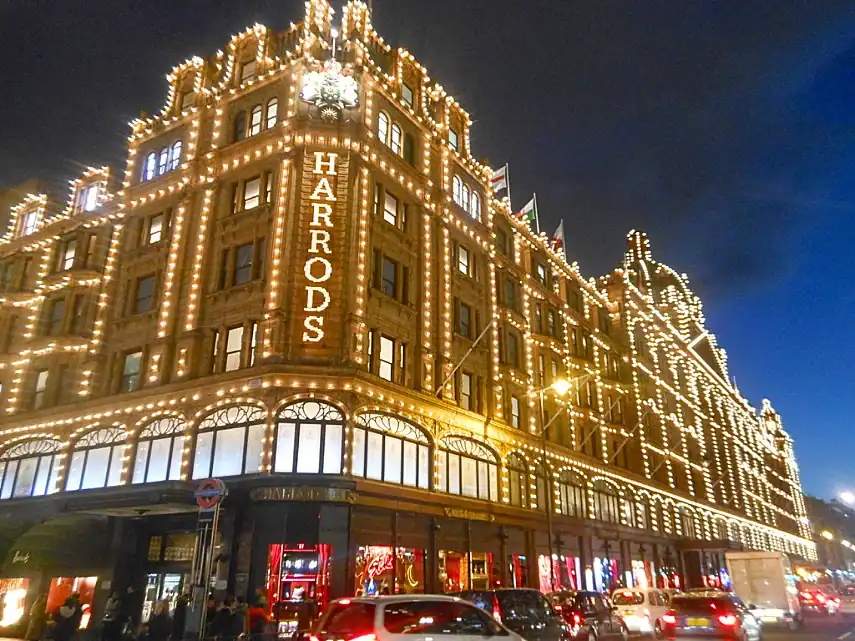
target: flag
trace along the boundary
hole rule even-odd
[[[526,203],[517,215],[529,222],[535,221],[536,229],[539,231],[539,222],[537,210],[536,195],[527,203]]]
[[[508,165],[506,164],[493,172],[491,179],[491,184],[493,195],[504,189],[509,191],[508,170]]]
[[[553,250],[557,252],[559,251],[564,252],[565,243],[564,228],[563,219],[562,219],[553,235],[551,243]]]

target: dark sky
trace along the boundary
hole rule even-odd
[[[806,490],[826,496],[855,485],[853,423],[855,332],[855,171],[855,3],[851,0],[374,0],[376,27],[389,43],[406,46],[473,115],[475,153],[497,165],[510,161],[515,207],[520,207],[535,190],[547,232],[564,217],[569,254],[591,276],[610,270],[621,259],[626,231],[635,227],[649,232],[655,257],[688,274],[706,305],[708,323],[730,355],[731,370],[743,392],[756,404],[770,396],[796,440]],[[85,165],[108,164],[123,169],[127,122],[143,109],[153,113],[163,104],[166,72],[191,55],[207,56],[225,45],[230,35],[257,21],[279,30],[302,17],[303,0],[0,0],[0,186],[36,176],[58,181],[73,177]]]

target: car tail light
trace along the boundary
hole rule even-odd
[[[318,637],[314,635],[310,635],[309,637],[309,641],[320,641]]]
[[[573,616],[573,623],[574,627],[580,627],[582,622],[581,617],[578,613],[574,613]]]
[[[804,592],[802,594],[801,592],[801,597],[806,601],[813,601],[813,597],[810,593]]]
[[[558,613],[561,613],[562,611],[562,606],[558,604],[554,604],[553,606],[553,610]]]
[[[720,624],[726,627],[733,627],[737,625],[738,621],[737,616],[730,614],[726,615],[719,615],[718,620]]]
[[[372,633],[361,635],[351,638],[350,641],[377,641],[376,635]]]
[[[823,604],[824,604],[827,600],[825,596],[821,594],[817,594],[815,598],[818,603]]]
[[[493,604],[492,613],[493,617],[496,621],[501,623],[502,617],[497,598],[494,596],[493,600]]]
[[[671,611],[666,613],[662,616],[662,620],[664,624],[671,625],[676,625],[677,621],[675,614]]]

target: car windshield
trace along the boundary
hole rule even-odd
[[[486,637],[500,635],[505,631],[486,613],[464,602],[419,600],[392,603],[385,606],[383,618],[383,627],[392,634],[417,635],[465,635]]]
[[[539,592],[531,590],[499,590],[496,594],[501,613],[502,621],[508,621],[521,620],[530,621],[545,622],[549,614],[549,606]]]
[[[644,593],[635,591],[621,591],[613,593],[612,600],[613,605],[618,606],[641,605],[644,603]]]
[[[691,597],[677,596],[672,599],[671,607],[679,613],[686,614],[716,614],[724,612],[731,612],[735,610],[735,604],[729,599],[725,597]]]
[[[371,603],[354,603],[350,602],[344,603],[339,602],[331,605],[328,615],[321,624],[320,633],[337,638],[350,638],[369,633],[374,630],[375,612],[375,605]]]

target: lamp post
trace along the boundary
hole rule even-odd
[[[538,390],[539,402],[541,434],[541,466],[545,474],[547,469],[546,451],[548,443],[548,429],[552,422],[556,419],[560,412],[556,413],[548,423],[545,421],[544,394],[547,390],[553,390],[558,396],[565,397],[571,387],[571,383],[563,379],[557,379],[551,385]],[[548,482],[546,486],[546,505],[548,540],[548,549],[551,586],[555,591],[555,575],[553,559],[553,509],[552,483]]]

